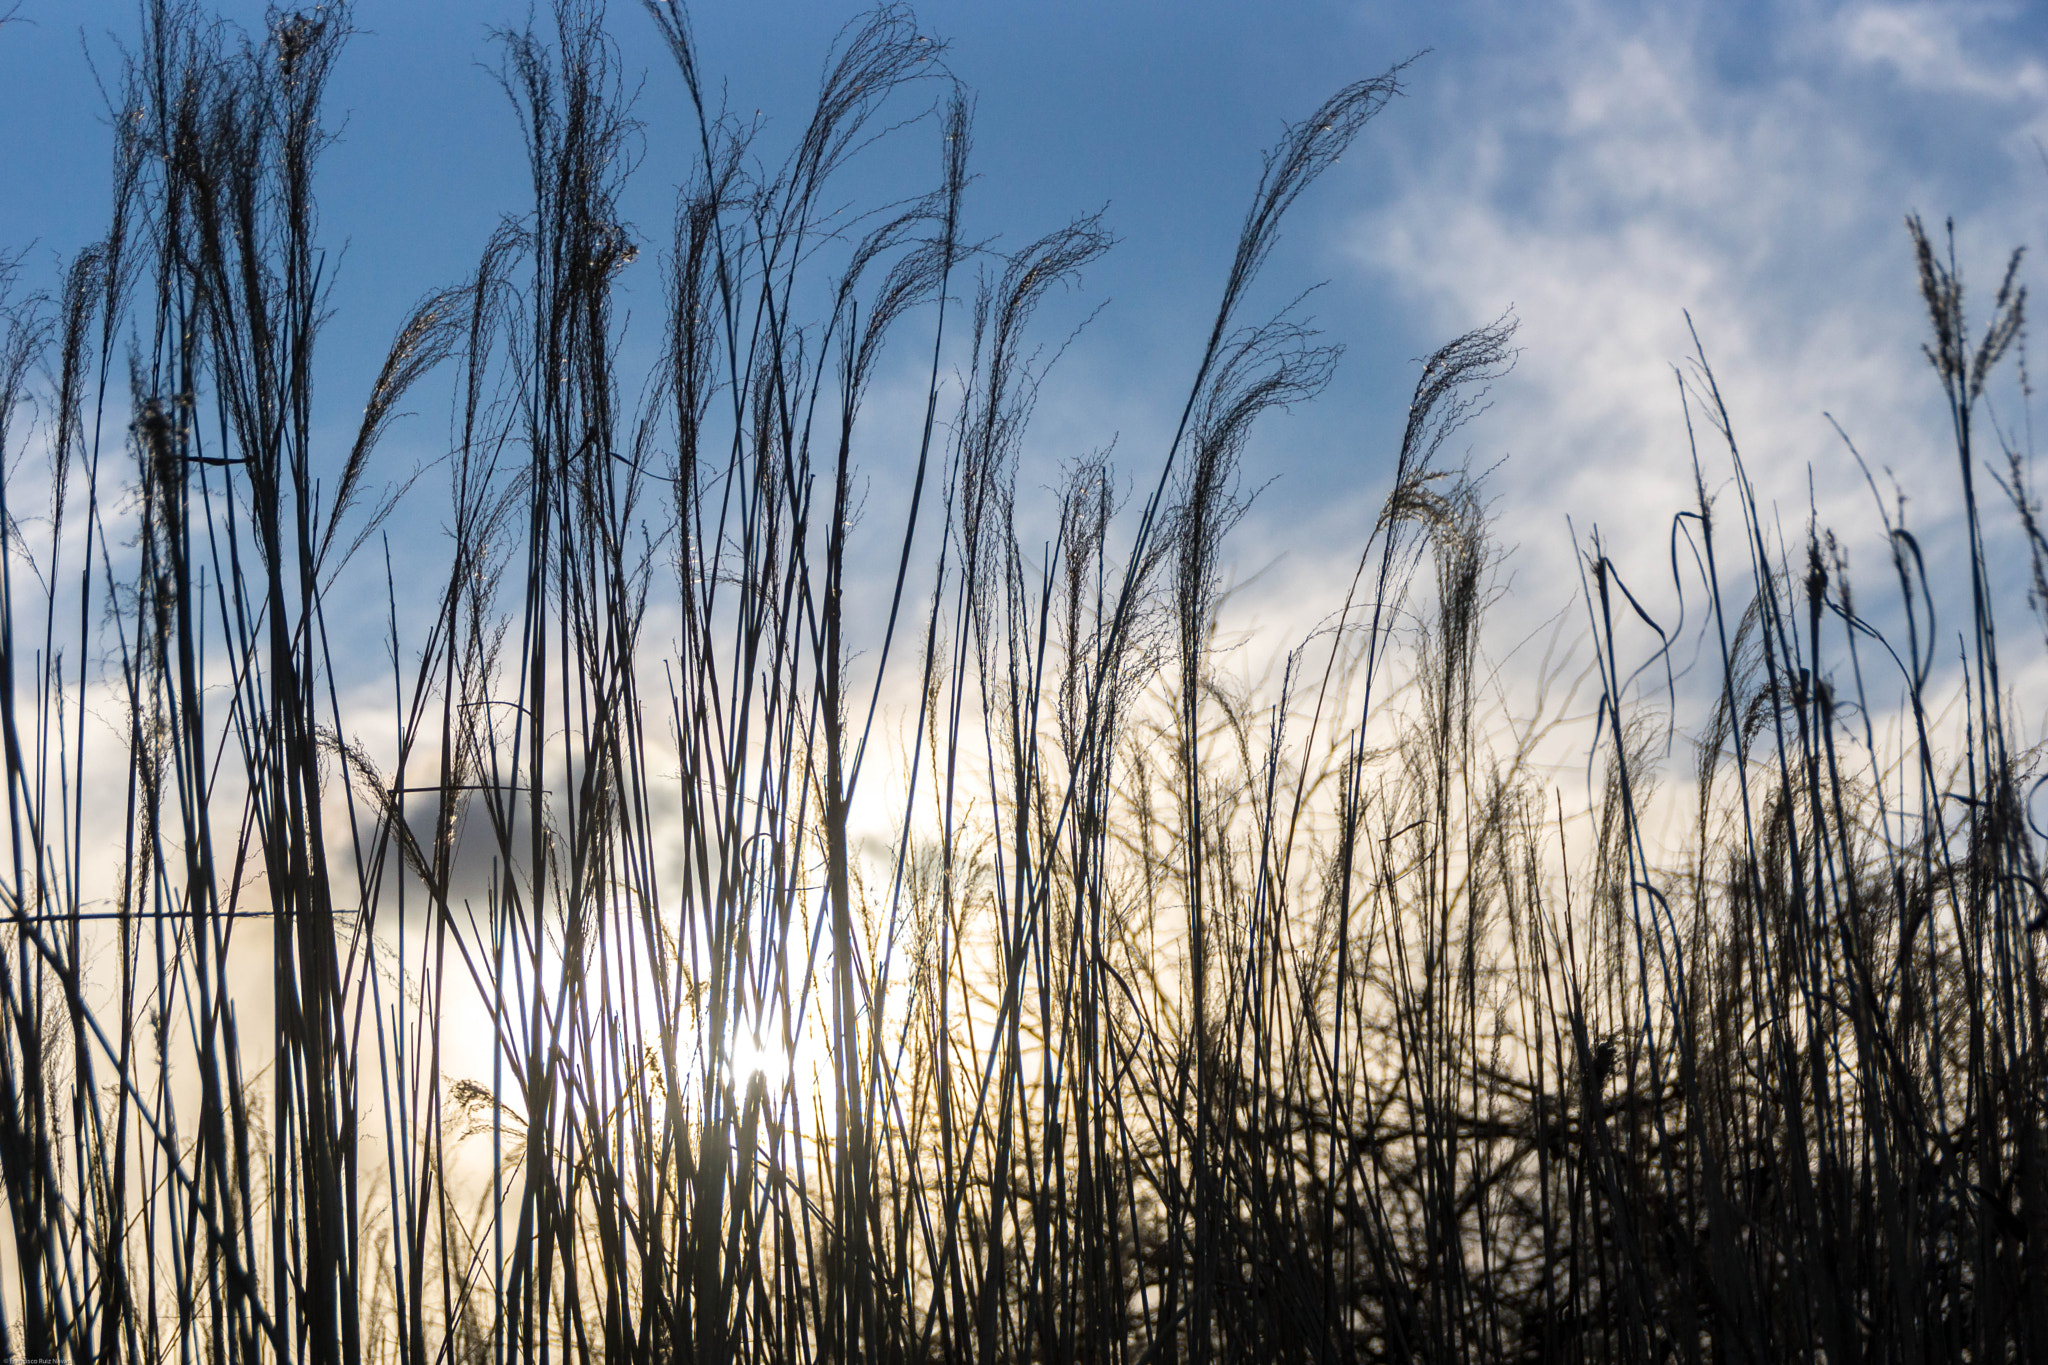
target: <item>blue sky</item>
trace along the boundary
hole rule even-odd
[[[1054,326],[1109,300],[1045,389],[1032,447],[1043,471],[1115,437],[1123,470],[1149,476],[1181,399],[1264,146],[1341,84],[1422,52],[1398,100],[1302,204],[1265,282],[1273,306],[1323,280],[1308,309],[1348,354],[1329,394],[1312,408],[1268,423],[1249,452],[1248,478],[1271,483],[1238,539],[1245,571],[1268,570],[1251,596],[1277,619],[1353,552],[1383,492],[1417,355],[1512,306],[1521,320],[1522,361],[1467,436],[1474,465],[1490,467],[1517,596],[1535,617],[1569,605],[1576,582],[1566,524],[1601,527],[1616,555],[1654,579],[1668,520],[1691,486],[1671,367],[1689,354],[1685,310],[1696,320],[1765,485],[1797,529],[1811,478],[1826,518],[1870,526],[1869,501],[1822,414],[1841,420],[1876,466],[1893,468],[1923,524],[1953,511],[1933,385],[1922,361],[1904,214],[1956,217],[1964,268],[1987,292],[2008,248],[2038,241],[2048,208],[2048,15],[2016,4],[1878,3],[1332,3],[946,3],[917,6],[923,27],[951,43],[947,64],[978,95],[973,229],[1021,244],[1072,215],[1102,207],[1121,240]],[[517,128],[491,74],[491,29],[526,21],[518,4],[361,2],[332,95],[342,136],[325,161],[323,224],[342,259],[322,405],[339,428],[358,407],[382,345],[408,303],[465,273],[498,217],[523,205]],[[54,283],[57,260],[93,240],[106,199],[107,129],[86,53],[109,75],[136,20],[126,0],[24,0],[0,37],[0,125],[7,129],[0,248],[25,251],[29,284]],[[720,2],[693,8],[704,59],[735,111],[768,119],[770,143],[799,129],[826,48],[851,6]],[[690,132],[678,85],[637,4],[614,3],[611,22],[645,127],[645,159],[629,209],[647,245],[659,244]],[[427,420],[395,432],[391,460],[430,458],[437,425]],[[260,6],[221,4],[230,19],[254,25]]]

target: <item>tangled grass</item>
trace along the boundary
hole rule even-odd
[[[1068,466],[1048,552],[1028,555],[1015,499],[1025,427],[1047,371],[1033,312],[1110,244],[1094,218],[1000,256],[967,235],[968,112],[905,11],[885,8],[842,34],[804,134],[779,164],[712,108],[681,8],[644,6],[685,80],[700,157],[661,263],[667,322],[653,373],[625,375],[613,300],[636,247],[618,212],[630,134],[616,52],[591,5],[559,0],[552,35],[507,37],[502,71],[530,153],[535,201],[401,325],[346,454],[314,437],[315,339],[328,304],[314,196],[324,86],[349,28],[345,5],[283,15],[243,47],[182,4],[150,0],[118,108],[113,222],[50,297],[13,295],[0,357],[0,697],[11,857],[0,882],[0,1168],[8,1198],[2,1331],[30,1358],[184,1360],[1982,1361],[2048,1358],[2048,1191],[2036,752],[2021,745],[1993,616],[2014,593],[1981,518],[2013,512],[2043,606],[2043,529],[2021,451],[1982,452],[1986,386],[2024,330],[2016,269],[1971,332],[1956,262],[1912,224],[1966,513],[1964,550],[1943,558],[1888,524],[1901,639],[1871,625],[1824,530],[1795,564],[1775,550],[1712,371],[1697,365],[1685,401],[1733,488],[1674,521],[1716,686],[1695,729],[1692,835],[1674,848],[1647,833],[1658,772],[1645,718],[1616,621],[1642,609],[1597,545],[1584,558],[1598,691],[1597,800],[1570,822],[1475,685],[1492,550],[1479,492],[1442,451],[1514,355],[1509,321],[1460,336],[1429,360],[1337,624],[1285,660],[1271,696],[1232,685],[1213,650],[1243,442],[1262,412],[1314,396],[1335,360],[1296,316],[1251,311],[1284,212],[1399,90],[1400,69],[1339,91],[1268,154],[1175,435],[1128,507],[1105,455]],[[392,526],[439,516],[450,546],[438,582],[386,583],[392,668],[382,715],[343,702],[366,641],[329,637],[328,610]],[[881,554],[851,544],[868,387],[904,332],[931,342],[921,422],[885,452],[909,486]],[[939,134],[937,188],[849,223],[821,207],[867,139]],[[430,374],[453,380],[446,459],[381,494],[378,439]],[[1967,563],[1970,608],[1953,668],[1928,562]],[[926,120],[883,115],[916,87],[941,93]]]

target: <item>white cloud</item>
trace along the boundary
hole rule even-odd
[[[1924,4],[1861,4],[1844,9],[1837,22],[1844,55],[1852,61],[1886,68],[1907,87],[1924,92],[1976,96],[2004,102],[2039,101],[2048,93],[2048,70],[2033,56],[2014,56],[2004,60],[1972,50],[1983,42],[1983,32],[2014,16],[2011,6]]]
[[[2035,107],[2005,94],[2039,79],[2039,62],[1991,52],[1994,27],[1983,11],[1931,6],[1784,12],[1778,32],[1721,33],[1707,7],[1579,4],[1545,26],[1524,22],[1418,83],[1429,141],[1405,156],[1394,194],[1355,225],[1355,258],[1449,335],[1515,305],[1525,354],[1475,443],[1513,455],[1497,486],[1512,517],[1524,591],[1568,595],[1576,585],[1563,519],[1599,527],[1616,559],[1653,583],[1666,563],[1669,518],[1688,504],[1692,479],[1672,367],[1690,356],[1689,309],[1731,407],[1751,471],[1794,535],[1805,519],[1810,473],[1822,520],[1867,535],[1877,527],[1868,492],[1823,414],[1839,417],[1875,466],[1896,468],[1922,525],[1952,507],[1951,478],[1934,382],[1918,350],[1923,325],[1901,216],[1914,208],[1961,213],[1964,269],[1983,283],[2027,226],[2027,166],[2015,151]],[[1894,71],[1931,96],[1905,108],[1886,87]],[[1705,449],[1710,485],[1725,481],[1726,457]],[[1998,91],[1999,102],[1958,99]]]

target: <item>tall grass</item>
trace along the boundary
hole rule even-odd
[[[1583,561],[1599,685],[1595,802],[1571,819],[1486,691],[1480,631],[1495,559],[1480,491],[1443,452],[1513,357],[1511,319],[1469,332],[1429,359],[1336,622],[1251,690],[1216,656],[1227,535],[1246,508],[1237,462],[1261,414],[1315,395],[1336,360],[1299,316],[1255,303],[1284,213],[1400,89],[1400,69],[1340,90],[1269,152],[1169,447],[1142,457],[1136,494],[1101,453],[1068,464],[1043,543],[1017,505],[1025,428],[1050,366],[1033,315],[1111,243],[1093,218],[1003,254],[970,232],[969,108],[904,10],[882,9],[842,33],[802,137],[779,163],[710,101],[684,12],[647,3],[691,103],[643,115],[690,131],[701,154],[658,265],[667,318],[652,373],[628,373],[614,301],[637,246],[618,208],[635,128],[599,12],[561,0],[550,32],[503,38],[501,72],[530,155],[533,201],[401,324],[352,441],[330,447],[312,424],[317,333],[339,296],[316,244],[322,90],[349,28],[345,6],[283,16],[245,45],[182,4],[151,0],[118,98],[113,225],[50,296],[11,293],[0,360],[0,681],[10,837],[0,947],[0,1157],[11,1237],[0,1329],[28,1358],[186,1360],[1968,1360],[2048,1358],[2048,1200],[2036,777],[1993,621],[2013,595],[1987,523],[2011,510],[2040,597],[2046,549],[2023,450],[1983,454],[1987,385],[2024,329],[2016,268],[1973,333],[1955,260],[1911,224],[1961,482],[1964,545],[1939,554],[1891,523],[1892,637],[1871,624],[1824,529],[1788,559],[1703,356],[1685,385],[1700,497],[1672,523],[1680,592],[1706,623],[1657,623],[1596,544]],[[1693,833],[1676,848],[1652,835],[1658,749],[1643,692],[1681,638],[1701,640],[1717,680],[1695,740]],[[873,138],[929,138],[937,188],[857,217],[837,212]],[[377,443],[429,375],[451,395],[446,458],[394,481]],[[389,701],[362,702],[362,638],[329,634],[329,607],[384,580]],[[445,576],[400,590],[381,531],[440,521]],[[861,537],[862,453],[907,475],[895,522]],[[869,388],[919,364],[922,409],[875,436]],[[1961,633],[1933,616],[1948,564],[1970,575]]]

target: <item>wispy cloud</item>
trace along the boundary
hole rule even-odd
[[[1902,215],[1957,216],[1964,267],[1986,282],[2029,228],[2047,181],[2033,142],[2042,122],[2042,61],[2026,52],[2022,19],[2014,10],[1950,5],[1791,6],[1733,17],[1707,5],[1645,6],[1584,0],[1531,15],[1471,16],[1479,42],[1458,45],[1415,86],[1428,111],[1397,155],[1394,193],[1356,223],[1351,244],[1358,265],[1448,333],[1515,306],[1525,351],[1476,444],[1513,455],[1496,484],[1512,514],[1523,593],[1571,591],[1567,513],[1582,533],[1596,523],[1616,556],[1648,568],[1661,560],[1670,516],[1689,500],[1691,478],[1673,368],[1689,356],[1688,309],[1729,400],[1760,486],[1796,531],[1807,508],[1809,469],[1822,520],[1872,524],[1869,496],[1823,414],[1836,414],[1876,466],[1894,468],[1922,519],[1943,515],[1950,488],[1933,382],[1917,349],[1922,325]]]
[[[2019,16],[2018,7],[2010,5],[1952,4],[1872,4],[1847,7],[1836,18],[1844,54],[1850,61],[1886,68],[1907,88],[1928,93],[1966,95],[2005,104],[2039,104],[2048,90],[2048,70],[2035,55],[2001,49],[1998,34]]]

